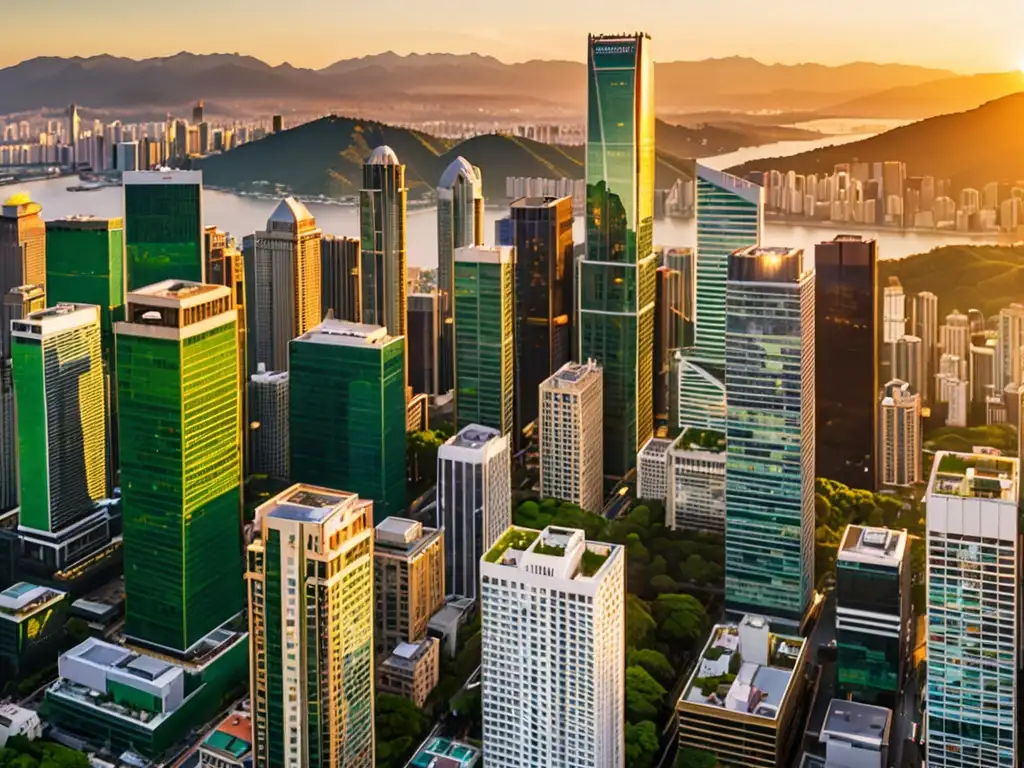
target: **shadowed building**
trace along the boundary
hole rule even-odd
[[[205,278],[204,239],[201,171],[162,171],[129,171],[123,174],[126,291],[133,291],[167,280],[202,282]]]
[[[326,234],[321,237],[321,309],[325,314],[328,309],[333,310],[335,318],[351,322],[361,322],[360,283],[361,279],[360,250],[360,243],[357,239]]]
[[[435,395],[442,394],[450,389],[442,389],[439,380],[440,369],[438,344],[442,342],[441,335],[439,305],[439,293],[413,293],[408,295],[408,383],[415,394]]]
[[[362,323],[383,326],[391,336],[404,336],[406,332],[406,200],[405,167],[389,147],[381,146],[373,150],[363,167],[363,184],[360,194]]]

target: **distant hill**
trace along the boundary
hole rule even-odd
[[[656,124],[656,144],[659,150],[678,157],[699,158],[732,152],[738,149],[782,141],[812,140],[821,138],[823,134],[789,126],[767,125],[753,125],[736,121],[729,121],[683,125],[674,125],[658,120]]]
[[[834,116],[903,118],[912,119],[971,109],[992,100],[1024,91],[1024,72],[1010,72],[956,77],[920,84],[896,87],[829,107],[825,110]]]
[[[993,101],[970,111],[935,117],[895,129],[859,142],[827,147],[787,157],[760,159],[729,169],[731,173],[742,175],[750,171],[775,169],[800,173],[830,173],[838,162],[904,160],[910,176],[926,175],[952,179],[954,187],[979,186],[991,181],[1016,181],[1024,178],[1024,92]]]

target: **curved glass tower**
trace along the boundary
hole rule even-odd
[[[373,151],[363,167],[363,187],[360,193],[361,258],[362,278],[362,323],[385,327],[391,336],[404,336],[406,331],[406,202],[405,167],[389,147],[381,146]]]
[[[623,476],[635,466],[637,451],[653,433],[653,344],[656,282],[656,262],[653,250],[653,200],[655,159],[653,68],[647,34],[624,36],[593,36],[589,37],[588,94],[586,249],[580,269],[580,360],[595,359],[604,369],[604,423],[605,475]]]

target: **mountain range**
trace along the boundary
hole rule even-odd
[[[582,110],[586,100],[585,64],[568,61],[530,61],[511,65],[483,55],[430,54],[402,56],[392,53],[342,60],[320,70],[297,68],[285,63],[274,67],[252,56],[236,54],[198,55],[184,52],[168,57],[135,60],[105,55],[86,58],[38,57],[0,70],[0,114],[62,108],[72,102],[94,109],[136,108],[142,105],[175,109],[199,99],[223,102],[258,101],[264,104],[317,104],[327,106],[390,100],[432,103],[467,98],[486,104],[540,105],[559,110]],[[854,104],[875,94],[945,82],[938,90],[959,87],[963,78],[948,71],[907,65],[858,63],[832,67],[818,64],[766,65],[749,58],[728,58],[657,63],[655,67],[657,109],[663,114],[718,110],[736,111],[785,110],[828,112],[831,107]],[[901,108],[899,97],[888,97],[880,103],[887,109]],[[927,113],[931,97],[923,97],[914,102]]]

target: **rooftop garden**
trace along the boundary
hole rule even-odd
[[[494,563],[499,561],[508,549],[513,549],[524,551],[534,542],[539,535],[540,531],[517,529],[508,530],[484,556],[486,562]]]
[[[580,566],[580,574],[588,578],[594,576],[608,558],[608,554],[594,551],[586,547],[582,555]]]
[[[951,454],[947,454],[942,457],[939,465],[938,472],[945,474],[960,475],[964,475],[969,467],[973,466],[973,462],[966,461],[961,455]]]
[[[564,556],[565,552],[565,547],[560,545],[551,545],[542,543],[538,543],[534,548],[533,552],[536,554],[549,556],[560,557]]]
[[[715,430],[711,430],[694,428],[687,428],[680,437],[679,445],[683,448],[697,448],[711,451],[720,452],[726,450],[726,438],[724,433]]]

